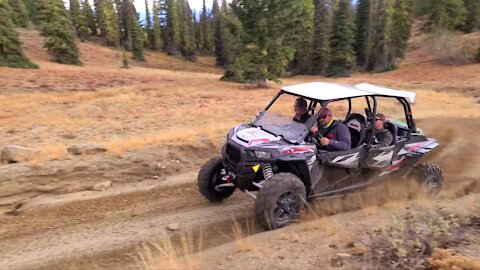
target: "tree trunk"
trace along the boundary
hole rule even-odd
[[[257,79],[255,83],[256,85],[256,87],[261,88],[267,88],[267,81],[265,77],[261,77]]]

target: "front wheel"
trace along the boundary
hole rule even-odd
[[[305,201],[306,193],[305,186],[296,175],[289,173],[278,173],[267,180],[263,186],[258,192],[254,207],[256,219],[265,229],[270,230],[283,227],[293,222],[299,218],[301,210]]]
[[[226,172],[220,157],[214,157],[207,162],[200,170],[198,175],[197,182],[198,187],[201,194],[211,202],[219,202],[230,196],[234,193],[235,189],[233,185],[229,187],[228,183],[224,182],[222,178],[226,176]]]

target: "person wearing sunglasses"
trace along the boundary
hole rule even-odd
[[[386,147],[391,145],[393,141],[393,136],[391,132],[386,128],[385,127],[386,118],[384,114],[380,113],[376,114],[374,129],[375,127],[375,137],[373,142],[373,146],[370,148],[381,148]]]
[[[341,121],[333,120],[332,112],[328,108],[324,108],[319,117],[318,122],[318,127],[313,127],[309,130],[313,135],[313,137],[318,143],[321,147],[322,150],[331,151],[345,151],[351,149],[351,136],[349,131],[346,125]]]

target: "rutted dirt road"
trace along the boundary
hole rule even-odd
[[[7,269],[58,268],[81,263],[85,266],[109,267],[116,266],[134,266],[134,256],[139,244],[169,235],[173,237],[178,236],[179,232],[172,232],[165,229],[169,223],[178,223],[181,227],[180,231],[191,230],[193,234],[203,234],[204,249],[220,245],[234,240],[232,233],[233,220],[250,219],[252,215],[253,201],[248,195],[238,192],[222,204],[210,204],[197,191],[195,182],[196,170],[187,173],[173,176],[157,184],[139,185],[126,190],[111,190],[99,197],[97,193],[70,194],[70,201],[66,200],[38,199],[16,216],[0,215],[0,266]],[[451,198],[461,196],[470,192],[480,192],[478,164],[480,163],[478,152],[480,144],[472,142],[480,130],[479,121],[471,119],[446,119],[461,126],[468,137],[452,136],[452,129],[444,127],[443,119],[426,119],[419,121],[419,125],[430,135],[439,139],[442,147],[426,159],[441,164],[445,171],[446,188],[442,196]],[[250,234],[258,233],[260,229],[255,226]]]
[[[113,253],[117,256],[121,255],[125,249],[134,248],[134,245],[160,235],[167,233],[166,226],[171,223],[179,223],[182,229],[187,228],[205,228],[213,224],[230,223],[231,219],[246,216],[250,213],[252,201],[243,195],[235,196],[226,204],[210,204],[200,197],[196,190],[192,175],[183,175],[190,183],[168,186],[162,184],[147,191],[133,192],[94,199],[90,199],[56,205],[46,206],[23,213],[19,217],[1,217],[0,264],[5,269],[31,269],[37,267],[50,267],[63,262],[84,257],[94,257],[100,254]],[[123,257],[128,260],[132,258]]]

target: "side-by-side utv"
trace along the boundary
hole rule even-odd
[[[251,123],[238,125],[229,131],[227,141],[223,147],[221,157],[214,157],[201,168],[198,177],[199,190],[209,201],[217,202],[229,197],[237,188],[256,198],[255,205],[255,215],[259,223],[267,229],[276,229],[297,220],[305,202],[313,199],[339,196],[365,187],[381,180],[387,175],[393,172],[399,175],[416,172],[419,181],[428,193],[435,194],[440,190],[443,181],[442,172],[436,165],[419,163],[423,155],[439,145],[436,140],[425,136],[415,125],[410,105],[415,100],[415,93],[384,88],[367,84],[349,85],[316,82],[283,87],[277,95],[263,111],[259,113]],[[349,129],[351,136],[351,149],[346,151],[324,151],[316,142],[309,131],[317,122],[323,110],[337,101],[348,105],[348,111],[342,121]],[[391,145],[379,148],[373,147],[375,132],[374,125],[378,102],[386,98],[395,101],[403,108],[405,115],[404,122],[390,119],[386,121],[385,126],[393,135],[394,139]],[[282,117],[268,110],[284,95],[304,98],[308,103],[308,110],[311,116],[305,124]],[[352,112],[352,103],[364,102],[364,112]]]

